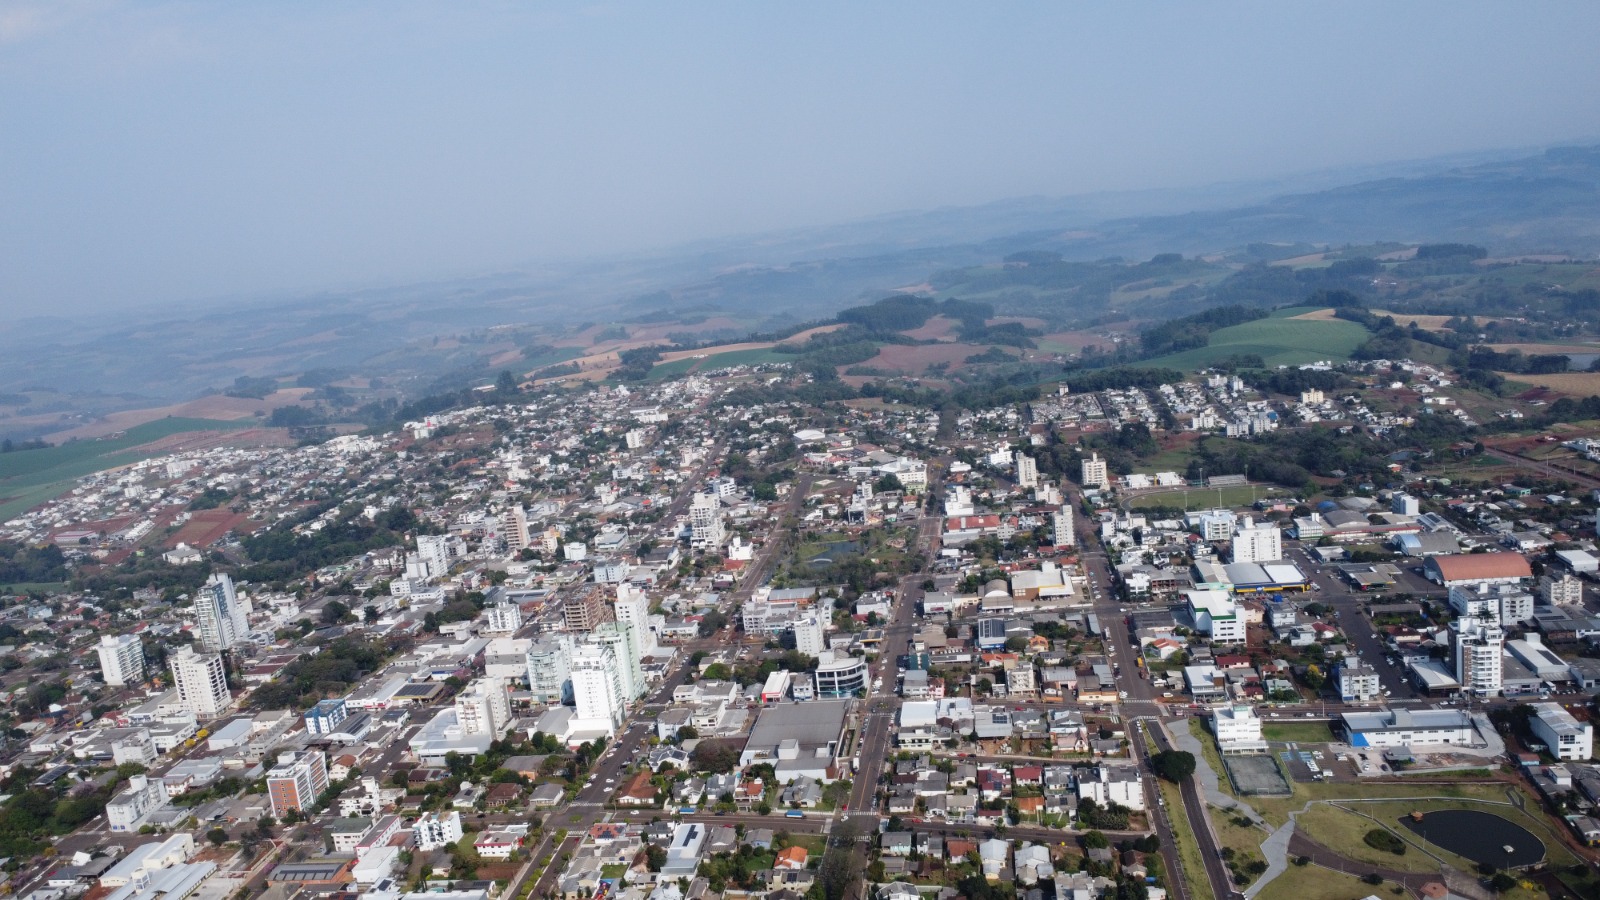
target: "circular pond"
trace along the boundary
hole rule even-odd
[[[1535,864],[1543,859],[1545,852],[1540,840],[1523,827],[1491,813],[1474,810],[1440,810],[1424,814],[1420,821],[1406,815],[1400,821],[1403,825],[1426,841],[1477,863],[1487,863],[1501,869],[1518,868]]]

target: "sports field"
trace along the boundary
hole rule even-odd
[[[1311,310],[1303,307],[1276,311],[1271,317],[1217,330],[1211,334],[1208,346],[1180,352],[1145,361],[1141,365],[1190,371],[1242,354],[1259,355],[1267,366],[1304,364],[1321,360],[1344,361],[1369,335],[1365,328],[1355,322],[1294,318]]]

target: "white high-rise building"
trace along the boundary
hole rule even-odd
[[[1057,511],[1052,514],[1052,542],[1058,546],[1076,546],[1076,541],[1074,522],[1074,512],[1071,506],[1063,504]]]
[[[227,574],[220,573],[212,575],[198,591],[195,602],[198,644],[200,650],[207,652],[221,652],[230,649],[245,639],[249,632],[246,607],[238,597],[233,582]]]
[[[501,529],[510,553],[515,554],[529,546],[531,540],[526,509],[519,503],[506,508],[501,517]]]
[[[1404,493],[1395,493],[1391,499],[1391,513],[1402,515],[1416,517],[1420,515],[1420,504],[1418,499]]]
[[[450,548],[448,536],[439,535],[417,535],[417,553],[428,568],[430,578],[442,578],[448,574],[450,566]]]
[[[1091,458],[1083,460],[1081,464],[1082,483],[1087,487],[1105,490],[1110,488],[1109,472],[1107,462],[1095,452]]]
[[[1019,451],[1014,456],[1017,483],[1020,488],[1030,489],[1036,487],[1038,483],[1038,473],[1036,461],[1030,456]]]
[[[623,696],[620,667],[610,644],[587,643],[576,648],[571,661],[571,675],[575,709],[571,727],[576,731],[602,730],[610,734],[614,733],[624,718],[627,703]]]
[[[230,708],[233,701],[227,686],[225,668],[220,654],[197,654],[192,647],[182,647],[173,652],[168,660],[181,706],[202,720],[216,717]]]
[[[827,649],[823,622],[820,615],[809,615],[796,620],[794,624],[794,635],[797,652],[807,656],[820,657],[825,649]]]
[[[511,718],[510,704],[505,683],[499,679],[485,677],[474,681],[455,698],[455,708],[458,725],[465,735],[487,735],[494,739],[500,739]]]
[[[486,622],[482,629],[482,634],[499,634],[506,635],[513,634],[521,628],[522,618],[520,607],[514,603],[501,603],[488,607],[485,612]]]
[[[548,704],[561,704],[571,697],[571,663],[573,644],[571,636],[566,634],[544,635],[533,641],[527,652],[527,665],[528,679],[534,702]]]
[[[691,544],[694,549],[705,549],[719,547],[723,542],[725,534],[722,516],[722,506],[719,497],[713,493],[695,494],[689,509],[690,522],[692,530]]]
[[[1482,696],[1494,696],[1499,694],[1503,687],[1504,632],[1493,618],[1469,617],[1458,618],[1454,653],[1455,675],[1463,690]]]
[[[142,682],[145,671],[145,659],[142,643],[136,635],[104,635],[97,647],[101,667],[106,684],[110,686],[123,686]]]
[[[1283,560],[1282,548],[1281,531],[1270,522],[1257,525],[1253,524],[1247,519],[1232,536],[1232,561],[1238,563],[1256,563]]]
[[[629,584],[623,583],[618,585],[614,613],[616,621],[627,625],[634,630],[634,641],[641,658],[652,656],[657,652],[656,634],[650,626],[649,601],[646,595]]]
[[[641,657],[637,650],[634,626],[616,622],[608,622],[600,625],[589,634],[588,642],[608,646],[616,661],[619,690],[624,702],[630,702],[643,695],[646,686]]]

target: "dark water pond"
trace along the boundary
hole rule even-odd
[[[1428,842],[1478,863],[1488,863],[1498,868],[1516,868],[1535,864],[1545,857],[1544,847],[1538,838],[1526,829],[1494,814],[1475,810],[1441,810],[1425,814],[1419,823],[1408,816],[1401,819],[1400,823]],[[1505,846],[1510,846],[1513,850],[1508,853]]]

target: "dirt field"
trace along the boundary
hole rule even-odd
[[[1446,316],[1414,314],[1373,309],[1369,311],[1376,316],[1392,316],[1399,325],[1408,325],[1413,322],[1424,330],[1435,331],[1443,330],[1445,323],[1452,317]],[[1312,321],[1336,321],[1333,308],[1326,308],[1290,317],[1294,319]]]
[[[1109,346],[1111,342],[1095,333],[1088,331],[1060,331],[1046,334],[1036,340],[1040,349],[1058,352],[1077,352],[1090,345],[1105,347]]]
[[[923,373],[928,366],[948,362],[952,368],[959,368],[967,357],[987,351],[987,346],[962,343],[940,343],[942,344],[912,346],[902,345],[887,345],[880,349],[878,355],[861,364],[868,367],[914,375]]]
[[[922,326],[916,329],[902,332],[909,337],[920,340],[954,341],[956,332],[958,321],[942,316],[935,316]]]
[[[1268,265],[1274,266],[1287,267],[1300,267],[1313,265],[1325,261],[1327,256],[1326,252],[1303,255],[1298,257],[1276,260]]]
[[[1544,375],[1509,373],[1501,373],[1506,379],[1542,386],[1561,393],[1579,397],[1600,395],[1600,373],[1570,372]]]
[[[101,421],[75,427],[44,436],[46,440],[57,443],[74,438],[87,439],[105,436],[134,426],[166,417],[235,420],[252,418],[257,411],[269,411],[276,407],[300,404],[305,396],[311,392],[311,388],[292,388],[278,391],[262,399],[228,397],[219,394],[165,407],[123,411],[110,414]]]
[[[579,373],[537,380],[537,384],[557,383],[568,381],[597,381],[603,379],[620,364],[619,352],[659,341],[631,340],[610,345],[605,350],[569,361],[577,364],[581,369]],[[660,362],[672,362],[698,355],[708,356],[742,350],[764,349],[780,344],[795,344],[803,342],[815,334],[830,332],[842,328],[842,323],[816,327],[800,332],[780,342],[748,342],[720,345],[701,349],[673,351],[662,354]]]
[[[677,323],[652,323],[648,325],[639,325],[629,326],[630,339],[665,341],[669,333],[691,333],[723,329],[734,329],[745,327],[742,323],[726,316],[716,316],[692,325]]]
[[[197,549],[204,550],[230,530],[238,527],[248,520],[246,516],[233,513],[225,508],[195,512],[189,521],[185,524],[162,545],[169,549],[181,542]]]

